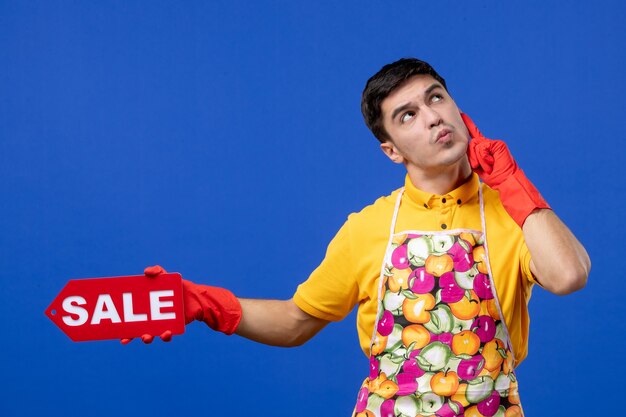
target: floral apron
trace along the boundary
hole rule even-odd
[[[390,235],[379,281],[378,312],[370,348],[370,373],[360,389],[353,417],[404,417],[437,416],[506,417],[523,416],[513,367],[514,354],[497,296],[489,264],[485,231],[484,207],[481,183],[479,195],[482,231],[459,229],[441,232],[419,231],[413,230],[394,232],[403,190],[398,195],[390,228]]]

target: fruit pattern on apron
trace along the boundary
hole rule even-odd
[[[403,190],[399,194],[391,224],[390,237],[380,276],[378,313],[370,348],[370,372],[359,392],[353,417],[451,417],[455,416],[488,417],[504,417],[523,416],[513,367],[514,357],[510,340],[497,297],[488,260],[487,244],[484,238],[485,223],[481,183],[479,191],[482,231],[460,229],[442,232],[406,231],[395,233],[395,225]]]

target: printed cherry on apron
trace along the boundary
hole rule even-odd
[[[460,229],[443,232],[407,231],[395,232],[395,226],[403,190],[399,193],[391,223],[390,237],[381,271],[378,299],[378,313],[370,348],[370,373],[359,392],[357,402],[353,415],[357,417],[402,417],[437,416],[506,417],[523,416],[513,367],[514,357],[508,332],[497,297],[489,263],[485,233],[484,208],[481,183],[479,190],[482,231]]]

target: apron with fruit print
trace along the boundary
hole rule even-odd
[[[484,207],[481,184],[479,191],[482,231],[459,229],[444,232],[412,231],[395,232],[395,226],[403,190],[399,192],[391,224],[390,237],[380,275],[378,300],[379,306],[370,349],[370,373],[360,389],[353,417],[417,417],[422,416],[451,417],[455,416],[488,417],[502,417],[523,416],[518,394],[516,377],[513,369],[514,357],[510,340],[497,297],[489,263],[485,233]]]

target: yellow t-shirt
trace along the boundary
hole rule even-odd
[[[324,260],[305,282],[299,285],[293,300],[299,308],[313,316],[332,321],[340,321],[358,304],[357,326],[360,345],[365,354],[369,356],[370,339],[373,333],[378,304],[378,283],[389,237],[391,222],[399,190],[395,190],[391,195],[380,198],[359,212],[351,214],[329,245]],[[501,203],[498,193],[483,184],[483,192],[489,259],[497,294],[510,335],[517,365],[526,357],[529,326],[529,316],[527,307],[534,281],[530,268],[530,255],[520,228],[507,213]],[[444,196],[426,193],[413,186],[407,174],[394,233],[409,230],[437,231],[459,229],[482,230],[478,192],[479,181],[477,175],[473,174],[468,181]]]

